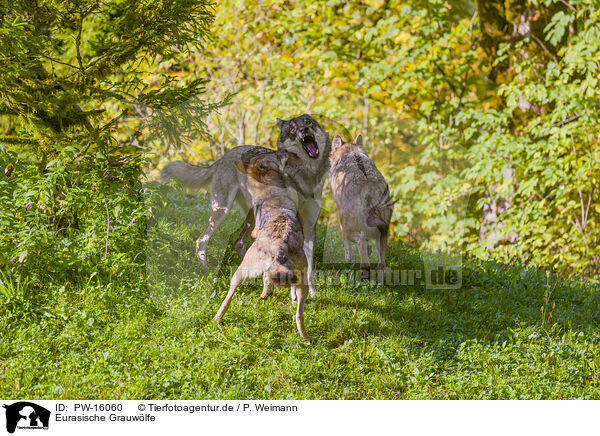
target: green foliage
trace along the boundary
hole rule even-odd
[[[89,156],[76,169],[69,165],[76,151],[66,150],[49,164],[41,174],[32,166],[18,165],[10,180],[0,180],[0,201],[6,206],[0,209],[0,222],[2,227],[0,259],[5,265],[3,269],[13,274],[44,282],[60,283],[75,280],[80,276],[87,277],[94,273],[108,276],[127,274],[126,266],[143,265],[145,250],[145,215],[140,203],[141,195],[136,193],[142,188],[138,180],[139,156],[132,159],[131,166],[117,169],[96,160],[99,155]],[[2,156],[13,162],[18,160],[17,153],[7,152]]]
[[[279,2],[246,7],[245,3],[224,1],[217,8],[215,44],[193,52],[193,62],[211,78],[208,92],[216,98],[235,91],[233,110],[208,118],[209,136],[180,152],[192,160],[214,159],[231,147],[243,143],[273,144],[277,134],[274,119],[309,110],[322,120],[328,131],[349,137],[361,129],[368,150],[391,184],[395,203],[394,234],[427,249],[466,250],[479,256],[528,261],[595,278],[599,269],[598,242],[598,89],[599,27],[597,6],[587,1],[518,3],[453,1],[340,3],[336,2]],[[511,207],[498,209],[493,225],[482,220],[482,210],[505,200]],[[326,190],[324,215],[334,222]],[[503,176],[512,171],[515,175],[509,180]]]
[[[319,339],[316,345],[305,344],[297,334],[293,317],[295,309],[286,290],[278,289],[270,300],[260,301],[260,283],[247,283],[239,289],[220,327],[210,323],[228,288],[229,274],[203,277],[203,284],[186,280],[197,273],[179,270],[194,247],[187,234],[195,223],[156,212],[153,253],[165,270],[153,268],[154,282],[167,284],[149,299],[143,285],[144,275],[133,283],[102,283],[94,277],[84,284],[50,289],[46,299],[47,313],[0,330],[0,356],[4,365],[0,377],[0,393],[3,397],[147,399],[497,399],[599,399],[598,371],[600,342],[597,334],[600,306],[598,286],[558,279],[532,268],[472,260],[464,263],[462,289],[451,291],[430,290],[418,285],[371,289],[360,285],[342,288],[317,280],[318,296],[307,303],[305,314],[308,331]],[[416,269],[423,263],[421,253],[393,241],[389,264]],[[169,199],[179,205],[182,216],[193,215],[198,206],[175,192]],[[187,241],[187,245],[157,245],[161,239]],[[232,233],[239,223],[231,221],[224,224],[224,232]],[[147,204],[156,205],[167,193],[155,192],[156,198]],[[173,288],[168,283],[179,274],[181,283]],[[44,337],[46,346],[39,348],[38,337]]]
[[[207,0],[0,1],[0,394],[6,397],[97,398],[599,398],[597,328],[600,308],[597,285],[567,278],[580,274],[597,283],[600,266],[600,130],[600,15],[597,3],[581,0],[508,2],[451,0],[346,2],[321,0],[257,3],[223,0],[215,7]],[[465,253],[462,289],[443,293],[418,286],[364,290],[359,284],[342,290],[319,279],[320,294],[306,306],[307,328],[320,339],[315,347],[301,343],[291,321],[293,310],[286,291],[265,302],[258,301],[258,282],[240,290],[222,327],[207,326],[228,285],[229,271],[237,262],[229,245],[243,216],[236,212],[229,216],[209,247],[210,270],[195,264],[193,243],[207,219],[207,201],[142,180],[155,177],[157,165],[178,155],[197,161],[215,159],[237,144],[276,145],[275,117],[287,118],[302,112],[313,112],[330,133],[350,138],[360,129],[368,151],[387,177],[396,204],[388,263],[393,268],[420,265],[437,250]],[[324,241],[336,216],[326,189],[317,243],[317,259],[340,246],[338,240]],[[38,347],[39,337],[47,338],[48,348]],[[552,274],[527,266],[545,266]],[[491,221],[482,211],[494,209]]]
[[[501,85],[497,91],[505,102],[494,118],[482,117],[477,111],[465,115],[462,126],[476,126],[481,134],[473,140],[469,150],[469,159],[475,165],[462,173],[471,189],[486,189],[493,184],[497,184],[494,195],[510,199],[513,206],[502,215],[506,233],[515,232],[519,238],[517,243],[503,246],[497,250],[496,256],[529,260],[541,265],[555,264],[564,272],[585,274],[594,277],[600,270],[598,245],[599,217],[598,212],[600,139],[598,128],[600,122],[597,107],[600,96],[598,80],[600,48],[600,23],[597,11],[580,6],[586,13],[570,13],[570,20],[565,21],[563,12],[558,12],[548,30],[549,43],[555,44],[559,39],[556,27],[577,20],[577,31],[572,30],[565,44],[559,47],[556,54],[540,66],[540,60],[525,57],[514,64],[514,77]],[[502,173],[508,168],[515,168],[515,180],[502,180]],[[477,253],[482,251],[473,243],[470,248]],[[511,49],[520,51],[523,44],[517,44]]]
[[[2,2],[0,24],[2,56],[0,63],[0,110],[4,134],[0,136],[0,167],[4,172],[0,179],[0,267],[10,275],[26,278],[42,287],[52,283],[76,282],[91,276],[104,279],[128,280],[145,266],[145,215],[141,192],[142,168],[147,165],[139,150],[156,137],[176,143],[184,141],[187,133],[201,134],[205,128],[202,116],[221,105],[203,102],[198,96],[204,91],[205,79],[177,82],[177,64],[189,49],[206,43],[214,16],[211,2],[203,0],[183,0],[159,2],[119,0],[109,1],[60,2],[49,0],[41,2]],[[158,59],[163,67],[156,68]]]

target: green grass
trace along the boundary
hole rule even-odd
[[[308,301],[305,312],[307,329],[319,342],[310,345],[299,338],[293,319],[295,308],[286,289],[277,289],[273,298],[261,301],[259,281],[241,286],[220,326],[209,323],[227,292],[229,272],[202,269],[193,261],[193,240],[205,219],[201,202],[174,193],[181,214],[170,212],[156,199],[153,220],[149,221],[148,267],[129,283],[96,277],[75,279],[69,284],[34,284],[4,280],[0,286],[0,397],[52,399],[76,398],[111,399],[490,399],[600,398],[600,298],[597,285],[559,280],[533,268],[473,260],[463,262],[462,288],[450,291],[429,290],[422,286],[369,288],[359,284],[341,289],[318,281],[319,296]],[[423,263],[421,254],[392,241],[388,265],[401,268],[418,268]],[[235,214],[223,225],[223,241],[233,234],[241,216]],[[235,264],[225,250],[220,270]],[[319,240],[328,239],[321,226]],[[317,255],[323,257],[323,243]]]

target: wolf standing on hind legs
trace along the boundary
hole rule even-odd
[[[262,274],[264,286],[261,298],[265,299],[271,294],[273,285],[291,286],[297,295],[296,323],[299,333],[305,340],[314,341],[306,332],[303,310],[308,293],[307,274],[308,265],[303,245],[304,237],[296,203],[290,198],[287,188],[287,176],[284,172],[284,167],[288,157],[288,151],[275,151],[250,158],[243,156],[237,166],[240,171],[248,175],[248,188],[252,198],[256,221],[256,239],[246,253],[240,265],[231,278],[229,291],[212,322],[218,323],[227,311],[236,288],[247,279],[253,278]]]
[[[328,134],[312,116],[304,114],[289,120],[276,119],[280,132],[277,142],[277,149],[288,151],[288,158],[285,167],[285,172],[289,180],[289,188],[297,192],[298,208],[304,233],[304,249],[308,263],[307,271],[310,294],[315,295],[313,263],[316,224],[320,211],[323,186],[329,170],[329,157],[331,146]],[[206,167],[193,165],[180,161],[170,163],[162,170],[161,177],[164,181],[174,178],[180,180],[184,185],[194,188],[205,188],[210,186],[210,202],[211,212],[209,220],[202,234],[196,241],[196,254],[199,261],[206,266],[206,251],[208,243],[214,232],[229,212],[235,200],[242,208],[245,214],[251,207],[251,197],[248,191],[246,174],[237,170],[236,166],[243,154],[248,157],[261,155],[273,151],[264,147],[243,145],[232,149],[212,165]],[[244,255],[247,238],[253,226],[252,215],[248,214],[245,224],[235,243],[236,249],[241,259]],[[292,299],[296,298],[292,289]]]

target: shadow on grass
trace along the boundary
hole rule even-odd
[[[437,344],[436,357],[444,360],[452,358],[461,343],[474,340],[485,343],[501,342],[509,338],[512,331],[519,330],[537,331],[552,328],[586,332],[597,331],[600,320],[600,294],[592,285],[562,280],[539,269],[472,260],[464,263],[462,287],[452,290],[434,290],[421,286],[370,287],[357,285],[353,287],[340,288],[335,292],[344,293],[348,298],[321,294],[313,303],[316,310],[331,306],[340,307],[349,312],[361,311],[368,320],[355,334],[366,336],[386,338],[398,336],[411,339],[416,347],[425,347]],[[407,262],[388,264],[388,268],[418,267],[418,252],[406,253],[395,250],[396,258],[405,258]],[[351,336],[351,331],[327,342],[328,348],[335,348],[341,345]]]
[[[341,331],[333,333],[317,328],[313,333],[327,337],[327,346],[334,349],[354,334],[385,338],[402,336],[411,340],[419,347],[442,343],[446,348],[451,349],[463,342],[471,340],[486,342],[504,341],[514,329],[538,330],[552,326],[584,332],[597,329],[600,324],[600,295],[596,286],[560,279],[542,270],[518,265],[505,265],[489,261],[467,260],[462,263],[462,283],[459,289],[447,290],[434,290],[422,285],[382,287],[365,294],[362,284],[346,286],[329,285],[314,299],[309,300],[306,314],[336,306],[343,310],[362,312],[366,320],[355,327],[356,331]],[[167,289],[176,289],[190,274],[201,278],[209,273],[215,276],[216,298],[222,300],[230,275],[241,262],[234,249],[234,243],[245,217],[238,212],[232,213],[222,224],[209,245],[209,259],[214,261],[211,268],[205,269],[197,264],[194,254],[194,239],[200,235],[207,218],[206,198],[190,198],[178,192],[165,191],[154,200],[155,218],[149,221],[149,268],[150,276]],[[388,268],[395,270],[424,270],[424,254],[404,246],[398,241],[391,241],[388,253]],[[328,229],[319,223],[317,230],[315,261],[317,268],[330,268],[323,261]],[[247,282],[237,293],[260,293],[260,282]]]

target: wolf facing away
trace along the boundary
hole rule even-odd
[[[329,158],[331,147],[328,134],[312,116],[304,114],[289,120],[276,119],[280,131],[277,141],[277,149],[288,151],[288,157],[285,169],[289,182],[287,186],[297,194],[299,211],[304,234],[304,250],[307,257],[310,294],[315,295],[313,272],[313,259],[316,224],[321,208],[321,201],[323,186],[329,170]],[[217,228],[229,212],[234,202],[238,203],[245,213],[251,208],[252,202],[247,185],[247,174],[236,169],[236,165],[243,155],[247,157],[261,155],[272,150],[262,147],[246,145],[235,147],[210,166],[197,166],[181,161],[169,163],[161,172],[161,178],[165,181],[173,178],[192,188],[205,188],[210,186],[210,201],[211,211],[209,220],[202,234],[196,241],[196,256],[202,264],[207,265],[206,251],[209,240]],[[249,212],[247,218],[234,246],[241,259],[244,255],[246,242],[254,225],[253,215]],[[292,288],[292,299],[296,298]]]
[[[306,333],[303,310],[308,293],[307,274],[308,263],[304,251],[304,237],[296,203],[291,199],[287,190],[287,176],[284,169],[288,156],[288,152],[280,150],[256,156],[243,156],[236,166],[238,170],[248,175],[247,186],[252,198],[256,224],[254,231],[256,239],[247,251],[239,267],[232,276],[228,293],[213,320],[217,324],[227,311],[236,288],[246,280],[263,274],[263,291],[260,298],[266,299],[271,293],[274,285],[289,286],[295,285],[297,305],[296,318],[297,327],[301,337],[311,342],[315,340]]]
[[[369,240],[375,239],[378,253],[378,281],[382,282],[385,262],[390,221],[393,207],[390,199],[389,188],[383,176],[378,170],[363,148],[362,137],[359,133],[353,142],[344,142],[339,135],[335,136],[332,143],[330,179],[334,201],[339,213],[339,221],[344,243],[345,258],[347,262],[352,261],[353,254],[351,241],[358,242],[360,250],[361,268],[363,272],[363,278],[368,273],[369,267],[368,244]]]

